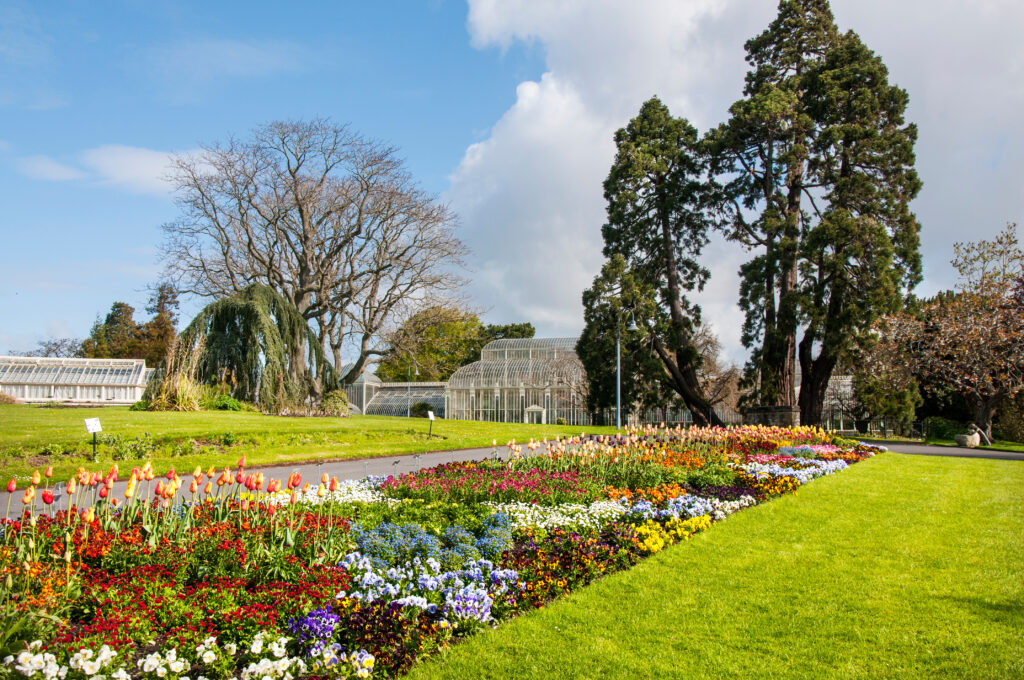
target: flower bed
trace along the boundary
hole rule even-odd
[[[116,466],[106,473],[81,472],[65,486],[72,506],[56,509],[48,476],[38,475],[21,500],[29,504],[37,493],[48,503],[45,515],[4,518],[0,546],[3,628],[0,638],[0,676],[46,680],[126,680],[130,678],[197,680],[315,677],[395,677],[420,660],[479,629],[528,610],[700,532],[731,514],[840,470],[878,451],[810,428],[791,430],[752,428],[690,430],[649,428],[610,438],[531,442],[525,449],[510,442],[507,458],[447,465],[395,477],[305,482],[295,473],[286,480],[270,480],[244,470],[202,471],[156,480],[148,467],[132,471],[124,498],[112,497]],[[172,502],[178,489],[188,485],[187,501]]]

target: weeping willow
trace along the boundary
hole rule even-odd
[[[197,375],[201,381],[228,383],[234,398],[258,404],[265,411],[278,413],[288,406],[298,405],[335,387],[338,381],[335,370],[326,360],[323,349],[307,322],[292,303],[269,287],[253,284],[228,297],[220,299],[206,306],[180,335],[187,347],[203,343]]]

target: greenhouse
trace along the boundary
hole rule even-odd
[[[563,421],[567,424],[590,424],[586,408],[586,381],[584,369],[575,352],[576,338],[506,339],[492,341],[483,348],[480,360],[459,369],[451,376],[446,392],[447,417],[452,419],[547,424]]]
[[[351,410],[355,413],[368,415],[405,416],[410,414],[413,406],[420,402],[426,403],[439,419],[445,417],[445,382],[383,383],[373,372],[365,371],[353,383],[345,387]],[[352,369],[352,364],[347,364],[340,371],[342,376]]]
[[[141,399],[153,369],[147,369],[143,359],[94,359],[0,356],[0,392],[27,403],[63,402],[82,404],[132,404]]]

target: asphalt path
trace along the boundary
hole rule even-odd
[[[368,475],[394,475],[410,472],[444,463],[477,460],[495,457],[506,458],[509,454],[505,445],[494,448],[489,447],[362,459],[325,461],[281,466],[249,467],[246,472],[263,472],[265,482],[278,477],[284,485],[290,473],[301,473],[303,485],[308,482],[316,486],[325,474],[340,480],[360,479]],[[902,454],[1024,461],[1024,453],[905,443],[863,440],[884,446],[891,451]],[[68,506],[64,488],[66,479],[50,488],[54,491],[54,509],[64,509]],[[130,469],[120,469],[122,481],[115,482],[111,496],[123,500]],[[184,482],[177,494],[178,498],[190,498],[189,486],[192,470],[176,470]],[[23,506],[20,499],[26,482],[21,481],[10,505],[16,514]],[[155,485],[155,480],[151,483],[138,483],[136,494],[140,498]],[[38,489],[34,505],[35,512],[41,512],[45,509]],[[0,494],[0,503],[7,504],[6,494]]]
[[[884,446],[891,451],[904,454],[947,457],[957,457],[1002,460],[1024,461],[1024,453],[1018,452],[931,445],[899,442],[878,441],[866,439],[862,441]]]

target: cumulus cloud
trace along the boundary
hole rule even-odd
[[[531,320],[542,334],[574,333],[582,329],[581,293],[600,269],[604,207],[601,185],[614,155],[612,136],[652,94],[703,130],[725,120],[729,104],[741,96],[745,70],[743,43],[765,28],[775,14],[774,4],[738,0],[647,0],[625,3],[614,0],[469,0],[468,27],[471,43],[479,49],[506,49],[516,43],[540,44],[546,56],[546,71],[538,81],[519,84],[515,101],[481,142],[471,145],[452,176],[447,197],[463,219],[465,238],[479,262],[473,293],[495,320]],[[832,4],[841,30],[854,29],[888,63],[893,81],[911,92],[909,119],[919,124],[918,168],[926,187],[914,206],[922,221],[927,288],[949,285],[948,260],[951,242],[994,234],[1005,221],[1023,218],[1024,128],[1019,112],[1024,101],[1024,45],[1013,36],[1024,22],[1024,4],[1010,0],[909,0],[895,5],[885,0],[834,0]],[[731,358],[741,358],[737,268],[749,256],[731,244],[715,243],[705,257],[714,275],[706,291],[697,296]]]

